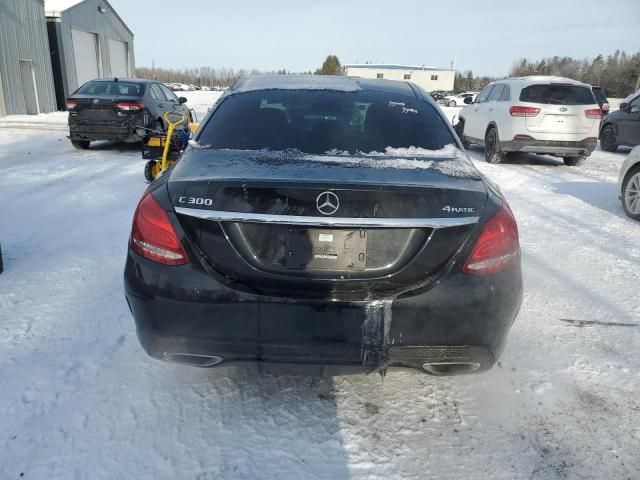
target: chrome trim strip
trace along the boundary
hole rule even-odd
[[[311,226],[346,227],[391,228],[445,228],[473,224],[478,222],[479,217],[436,218],[367,218],[323,217],[266,214],[195,209],[176,207],[175,211],[179,214],[213,221],[224,222],[255,223],[264,223]]]

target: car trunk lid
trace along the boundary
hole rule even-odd
[[[450,260],[465,242],[483,210],[487,193],[479,174],[468,159],[455,149],[450,148],[439,156],[423,157],[307,155],[296,152],[269,152],[190,149],[176,166],[168,185],[170,197],[185,232],[205,261],[216,270],[271,295],[298,295],[324,298],[328,294],[345,298],[362,297],[373,291],[382,292],[424,282]]]

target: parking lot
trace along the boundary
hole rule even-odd
[[[627,150],[613,154],[597,150],[581,167],[567,167],[551,157],[530,156],[502,165],[485,164],[481,148],[468,150],[477,167],[502,188],[518,220],[523,254],[525,300],[498,367],[482,375],[438,378],[411,371],[390,371],[384,379],[377,375],[318,378],[261,373],[254,369],[196,369],[149,359],[140,346],[123,294],[122,275],[132,214],[145,185],[139,145],[96,143],[87,151],[74,150],[62,131],[25,128],[0,128],[0,235],[6,270],[0,277],[0,478],[102,479],[333,478],[533,478],[633,479],[640,473],[640,326],[640,225],[625,217],[618,199],[616,179]],[[217,92],[192,92],[189,103],[202,114],[215,99]],[[443,108],[451,117],[458,109]]]

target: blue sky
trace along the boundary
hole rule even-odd
[[[640,51],[640,0],[508,0],[439,2],[422,0],[245,0],[225,1],[199,0],[108,0],[135,32],[136,66],[150,66],[153,59],[159,67],[185,67],[202,66],[302,71],[317,69],[328,54],[336,54],[343,63],[401,63],[448,67],[457,53],[457,70],[472,69],[476,74],[505,75],[514,60],[521,57],[536,59],[544,56],[563,55],[581,58],[610,53],[618,49],[634,52]]]

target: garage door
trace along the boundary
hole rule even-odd
[[[128,66],[127,44],[125,42],[109,39],[108,43],[109,47],[110,62],[111,68],[111,75],[114,77],[118,77],[125,78],[129,77]]]
[[[74,55],[78,87],[88,81],[99,77],[97,46],[97,40],[95,34],[72,29],[72,35]]]

